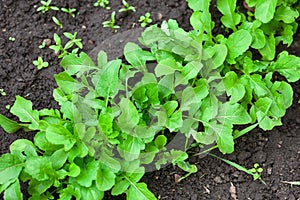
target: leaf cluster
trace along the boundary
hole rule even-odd
[[[30,101],[18,96],[10,111],[20,119],[18,123],[0,114],[0,124],[6,132],[13,133],[22,128],[28,131],[37,131],[33,142],[24,139],[16,140],[10,147],[10,152],[0,157],[0,192],[4,192],[4,199],[22,199],[19,182],[29,182],[28,191],[32,199],[103,199],[105,191],[110,191],[112,195],[126,194],[128,200],[143,199],[157,199],[148,189],[146,184],[140,181],[149,166],[158,169],[170,162],[186,171],[188,175],[197,171],[197,166],[187,162],[188,156],[186,152],[190,145],[190,140],[194,140],[199,147],[215,143],[222,153],[232,153],[234,149],[234,140],[256,126],[268,131],[280,124],[287,108],[291,106],[293,98],[293,91],[289,83],[300,80],[300,58],[289,54],[285,51],[275,54],[278,41],[283,41],[282,26],[295,26],[295,16],[292,22],[278,17],[281,7],[295,9],[295,3],[284,1],[267,2],[257,0],[247,1],[249,6],[254,6],[255,12],[263,5],[270,9],[262,15],[248,17],[237,11],[236,0],[217,0],[217,7],[223,15],[221,21],[229,32],[229,36],[213,35],[214,23],[209,12],[210,0],[201,4],[196,0],[187,0],[193,13],[190,19],[193,30],[188,32],[180,28],[175,19],[162,23],[161,27],[154,25],[144,31],[139,40],[142,46],[129,42],[124,49],[124,60],[116,59],[109,61],[105,52],[99,51],[96,65],[86,53],[70,54],[66,51],[74,45],[82,47],[80,39],[76,39],[76,33],[63,33],[70,41],[63,47],[60,37],[55,33],[54,37],[56,44],[51,47],[56,53],[60,52],[62,72],[54,76],[58,87],[53,92],[54,99],[61,105],[59,110],[50,109],[34,110]],[[262,59],[254,59],[252,49],[258,49]],[[280,73],[286,80],[274,80],[274,73]],[[237,130],[238,125],[250,126],[242,131]],[[171,141],[170,134],[175,138]]]

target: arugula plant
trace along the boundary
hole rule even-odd
[[[59,9],[58,7],[50,5],[52,1],[53,0],[49,0],[45,1],[41,0],[40,4],[41,3],[42,5],[37,8],[37,11],[40,12],[45,13],[49,11],[49,10],[53,10],[58,11]]]
[[[111,19],[103,22],[102,24],[104,28],[105,27],[111,28],[112,32],[114,32],[116,28],[117,29],[121,27],[117,25],[115,25],[116,20],[115,19],[115,11],[113,11],[111,15]]]
[[[180,28],[175,19],[162,23],[161,28],[156,25],[147,28],[140,37],[141,47],[134,43],[128,43],[124,49],[125,62],[119,59],[108,61],[105,52],[99,52],[96,65],[85,53],[69,54],[66,50],[75,45],[80,48],[81,41],[76,38],[76,34],[64,34],[70,41],[63,47],[58,34],[53,35],[56,43],[52,48],[62,57],[61,65],[64,71],[54,76],[58,87],[53,92],[54,99],[61,105],[59,110],[49,109],[33,110],[31,102],[19,96],[9,111],[20,119],[18,123],[0,114],[0,124],[6,132],[13,133],[21,129],[37,132],[33,141],[23,139],[17,140],[10,146],[10,153],[3,154],[0,159],[0,192],[4,192],[4,199],[22,199],[19,182],[29,182],[28,193],[35,199],[50,199],[59,196],[60,199],[102,199],[107,190],[113,195],[126,194],[129,200],[157,198],[147,189],[147,184],[140,181],[145,172],[153,168],[159,169],[165,165],[171,163],[186,171],[188,175],[197,171],[197,166],[187,162],[188,156],[186,152],[192,139],[199,145],[214,144],[223,153],[232,153],[234,149],[234,140],[258,126],[264,130],[270,130],[274,127],[280,125],[287,108],[292,105],[293,91],[288,82],[297,82],[300,78],[300,58],[290,55],[286,51],[280,52],[273,61],[264,57],[260,60],[254,59],[250,48],[257,45],[266,49],[270,49],[256,40],[252,32],[253,25],[249,30],[244,15],[236,11],[236,1],[226,0],[228,6],[217,0],[217,6],[224,16],[221,20],[230,32],[228,38],[221,34],[213,36],[214,23],[209,12],[210,1],[199,4],[197,0],[188,0],[189,6],[194,10],[190,20],[193,30],[188,32]],[[273,76],[275,72],[280,74],[287,80],[274,82]],[[180,137],[172,142],[168,134]],[[273,40],[273,36],[264,35],[266,40]],[[238,130],[237,125],[247,126],[242,130]]]

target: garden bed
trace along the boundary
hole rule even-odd
[[[121,1],[111,1],[111,10],[107,10],[99,7],[95,8],[93,0],[60,2],[61,1],[52,1],[56,6],[76,8],[80,14],[74,18],[63,12],[50,11],[44,14],[37,12],[36,8],[40,5],[39,1],[8,0],[0,2],[0,88],[4,89],[6,96],[0,96],[0,113],[8,117],[12,117],[6,107],[13,104],[16,94],[32,101],[35,109],[48,108],[58,108],[58,104],[53,100],[52,93],[56,86],[53,75],[62,71],[56,56],[50,48],[40,49],[39,45],[46,39],[50,39],[54,44],[53,37],[54,32],[60,35],[64,32],[78,32],[78,37],[82,39],[83,51],[92,52],[99,48],[103,41],[108,41],[116,34],[140,27],[138,20],[141,15],[150,12],[154,23],[160,23],[164,20],[171,19],[176,19],[179,25],[186,30],[190,30],[189,19],[191,13],[185,1],[161,1],[155,0],[143,1],[133,0],[128,2],[138,10],[134,13],[117,13],[116,22],[121,28],[117,29],[117,33],[112,33],[110,28],[102,28],[102,22],[110,18],[111,11],[121,9]],[[199,171],[178,183],[177,178],[185,175],[178,167],[169,166],[160,170],[146,174],[143,180],[154,194],[161,199],[171,199],[178,200],[189,199],[193,200],[204,199],[234,199],[235,194],[240,199],[287,199],[291,200],[300,198],[300,189],[297,185],[293,187],[281,181],[300,181],[300,117],[300,108],[298,102],[300,98],[300,82],[292,84],[294,93],[294,101],[283,120],[283,125],[275,128],[271,131],[265,132],[257,128],[236,141],[236,146],[233,154],[223,156],[217,151],[213,151],[218,155],[235,162],[247,168],[252,168],[254,163],[259,163],[263,169],[262,178],[267,184],[263,184],[259,181],[253,181],[252,177],[238,170],[215,158],[208,156],[202,158],[196,157],[190,157],[191,162],[196,163]],[[0,128],[0,154],[7,153],[12,142],[19,138],[33,139],[34,134],[22,131],[14,134],[7,134]],[[289,53],[300,56],[300,33],[298,30],[292,45],[288,49]],[[49,68],[38,70],[31,62],[41,56],[45,61],[49,62]],[[59,29],[52,21],[51,16],[55,16],[63,23],[63,29]],[[114,55],[116,50],[113,46],[104,48],[109,56]],[[220,13],[213,7],[212,18],[219,19]],[[26,199],[26,186],[23,184],[24,199]],[[8,37],[14,37],[15,41],[10,41]],[[220,22],[216,22],[216,27],[220,26]],[[120,199],[118,196],[110,198]]]

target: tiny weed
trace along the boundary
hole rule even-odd
[[[282,183],[286,183],[291,185],[292,186],[300,186],[300,181],[281,181]]]
[[[17,40],[13,37],[11,35],[8,39],[8,40],[13,42],[13,41]]]
[[[261,173],[263,172],[263,168],[259,167],[259,164],[257,163],[255,163],[253,167],[254,168],[249,169],[249,172],[250,170],[253,174],[253,176],[254,180],[261,179]]]
[[[44,49],[46,46],[46,42],[44,40],[41,45],[39,45],[40,50],[41,49]]]
[[[11,104],[10,106],[9,104],[4,107],[8,110],[10,110],[11,106]]]
[[[74,18],[75,16],[76,9],[74,8],[61,8],[61,11],[65,12],[66,13],[67,13]]]
[[[53,15],[52,19],[56,25],[57,25],[61,28],[63,28],[63,26],[61,22],[54,16]]]
[[[223,158],[222,158],[210,153],[207,154],[209,155],[218,159],[219,159],[235,168],[248,174],[252,176],[254,180],[260,180],[262,183],[266,185],[265,181],[261,178],[261,173],[263,170],[264,169],[260,168],[258,163],[255,163],[253,168],[249,169],[247,169],[244,167],[238,164]]]
[[[49,65],[49,63],[45,61],[43,61],[42,57],[38,57],[38,59],[33,61],[33,63],[36,67],[37,65],[38,70],[42,69],[43,68],[47,68]]]
[[[107,0],[98,0],[94,3],[94,7],[101,7],[106,9],[108,10],[111,8],[107,5],[109,5],[109,1]]]
[[[41,4],[43,4],[39,7],[37,9],[38,12],[46,13],[47,12],[50,10],[57,10],[55,11],[59,10],[59,8],[55,6],[51,6],[50,3],[51,5],[52,0],[47,0],[49,1],[41,1]]]
[[[136,11],[135,7],[129,5],[129,3],[124,0],[122,0],[122,4],[125,6],[119,10],[119,12],[123,12],[130,11],[136,12]]]
[[[145,27],[151,24],[152,23],[152,19],[150,18],[151,16],[149,12],[147,12],[144,16],[140,16],[139,21],[141,23],[141,27]]]
[[[116,11],[112,12],[111,16],[111,20],[105,21],[102,23],[103,27],[107,27],[111,28],[112,32],[114,32],[114,30],[120,28],[120,26],[116,25],[115,24],[115,12]]]
[[[68,49],[72,48],[75,44],[78,48],[74,48],[71,53],[74,54],[76,54],[78,51],[80,47],[81,50],[83,46],[81,42],[81,39],[77,38],[77,32],[74,32],[74,34],[68,33],[70,32],[66,32],[65,31],[64,36],[68,38],[69,40],[63,47],[61,40],[61,39],[55,32],[54,36],[54,40],[56,44],[55,45],[51,45],[49,48],[53,50],[57,54],[59,54],[58,58],[62,58],[66,55],[69,54]]]
[[[0,95],[5,96],[6,96],[6,93],[3,88],[0,88]]]

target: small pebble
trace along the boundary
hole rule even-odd
[[[216,176],[214,179],[215,182],[220,184],[221,183],[223,182],[220,176]]]

